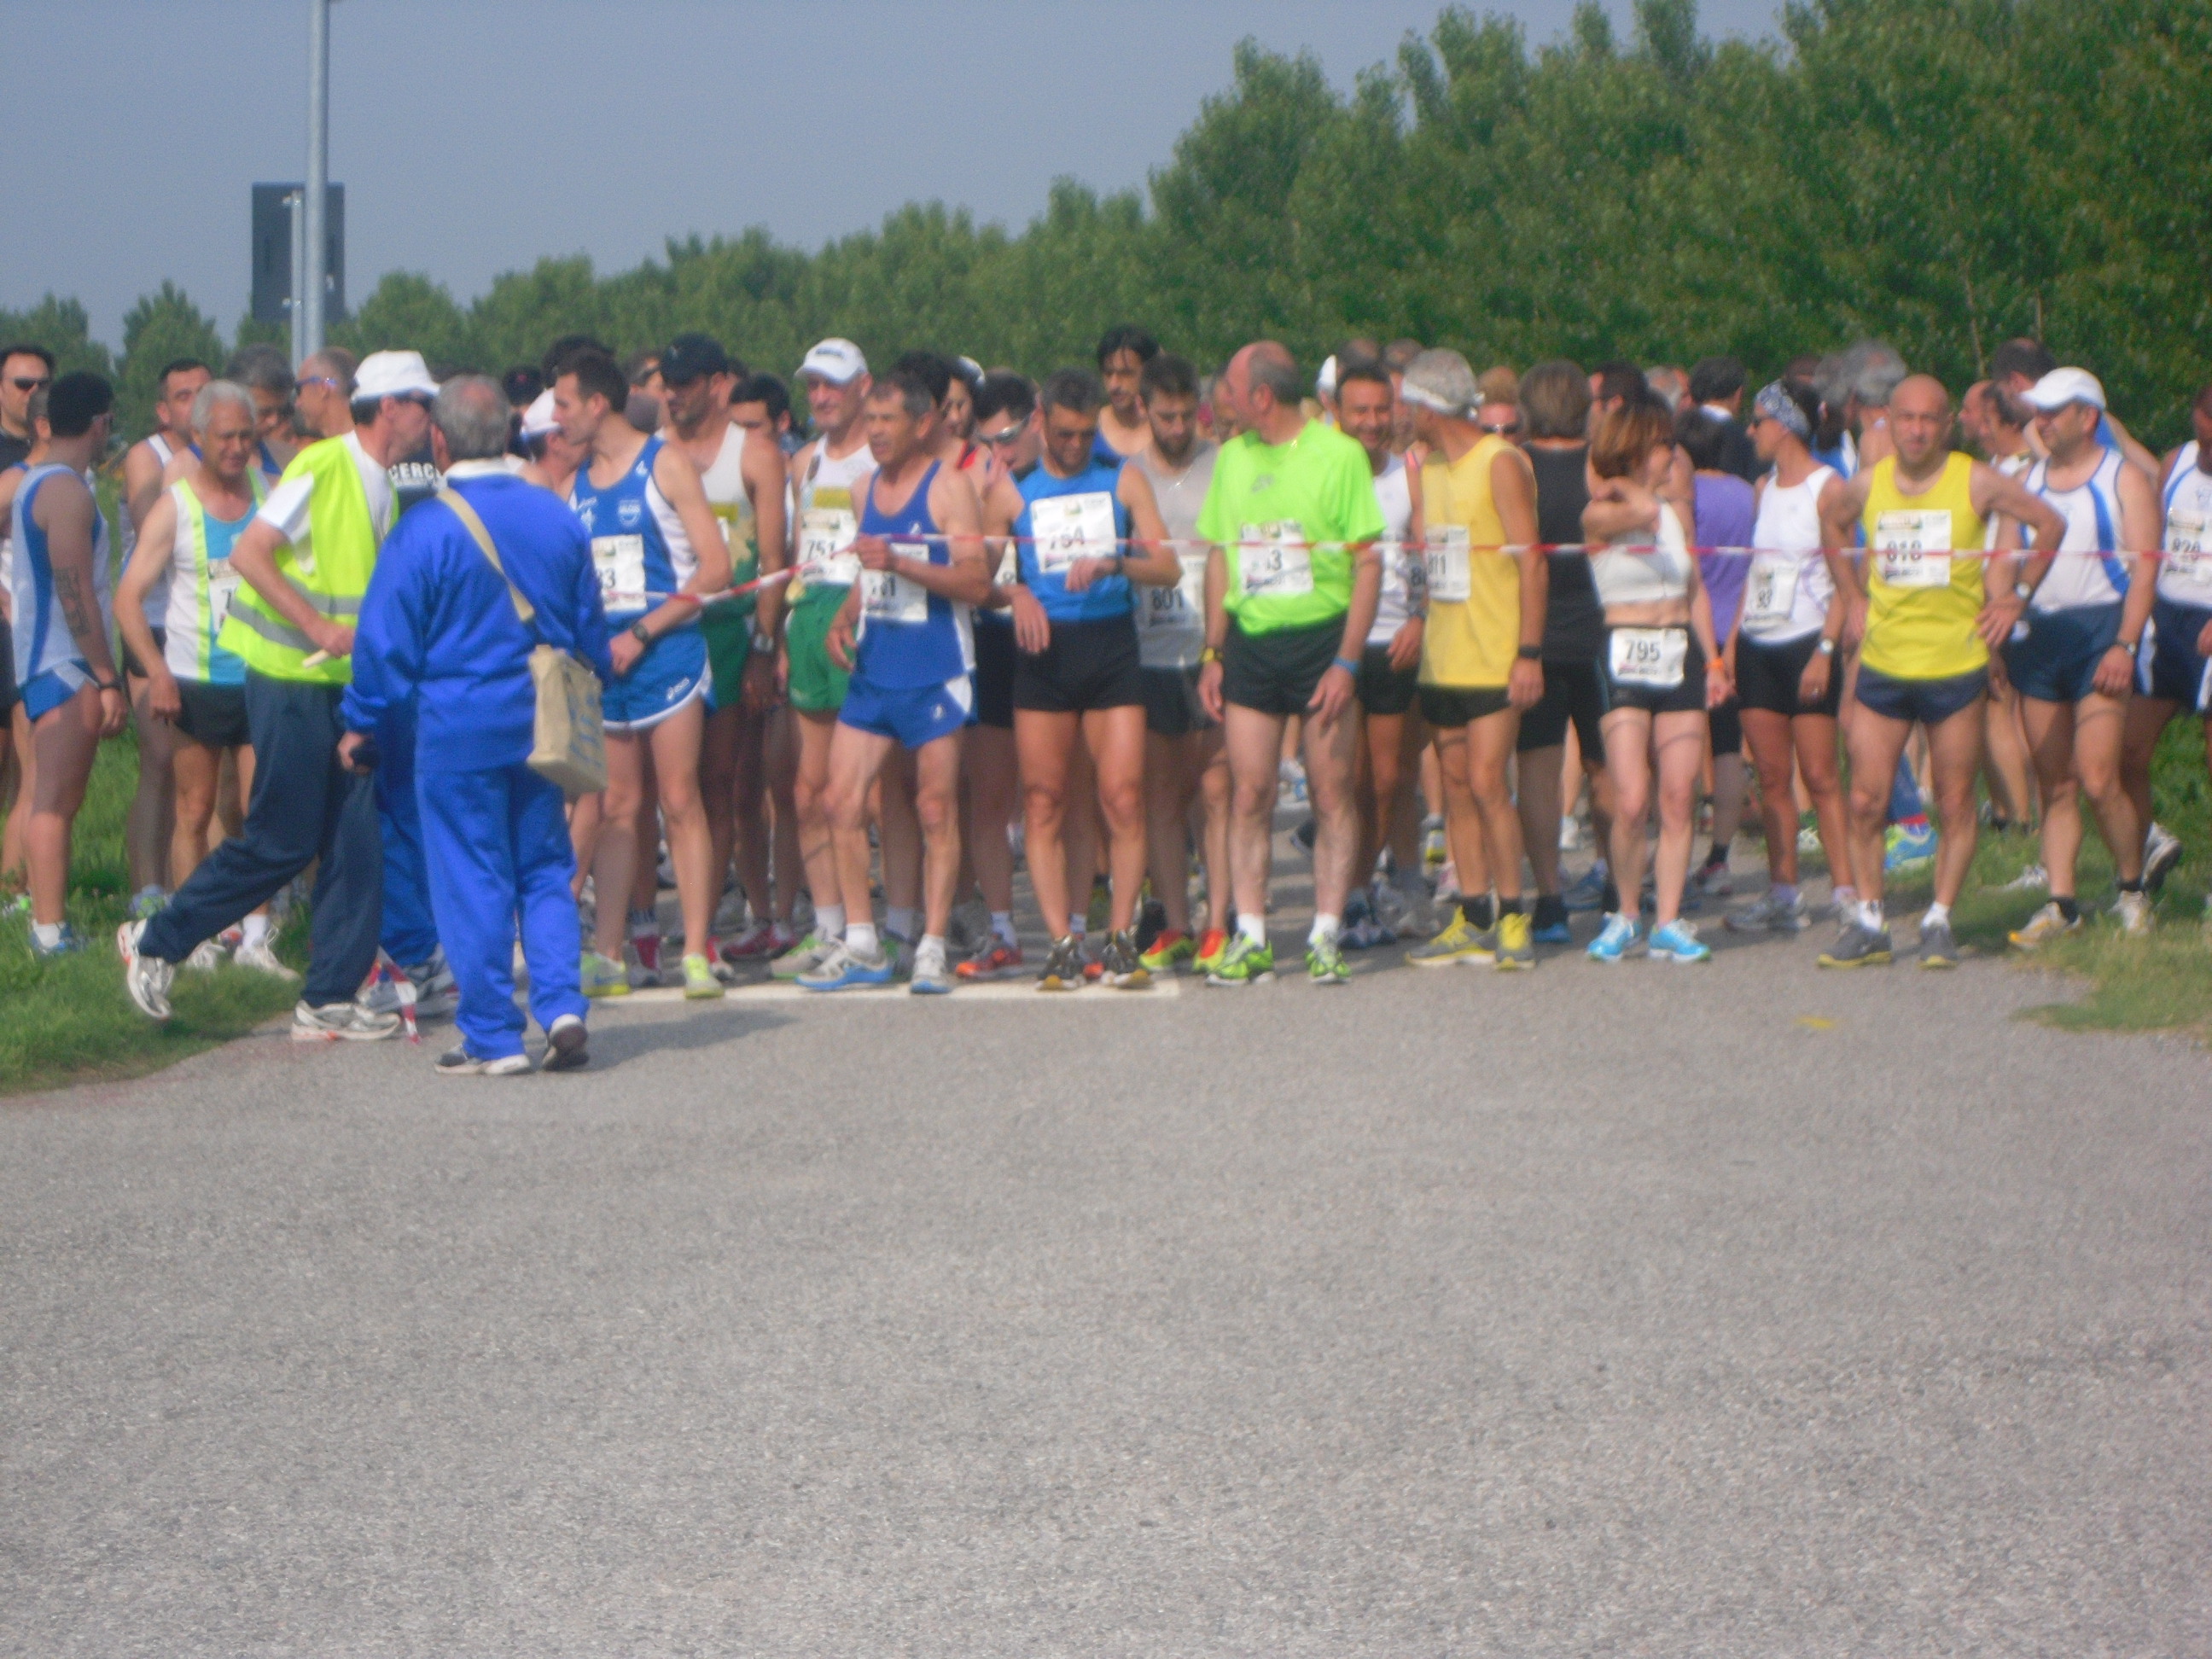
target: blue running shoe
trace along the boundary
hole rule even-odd
[[[1602,906],[1606,878],[1605,872],[1598,866],[1595,866],[1565,890],[1561,896],[1569,912],[1577,912],[1597,909]]]
[[[1593,960],[1602,963],[1616,963],[1637,948],[1639,943],[1639,927],[1635,919],[1617,912],[1608,914],[1601,932],[1588,948],[1587,954]]]
[[[835,992],[854,988],[880,988],[892,983],[895,964],[881,948],[865,957],[842,943],[817,969],[799,976],[797,984],[812,992]]]
[[[1893,875],[1926,867],[1935,858],[1937,842],[1936,832],[1925,818],[1891,825],[1885,835],[1884,872]]]
[[[1648,943],[1649,954],[1657,959],[1687,963],[1709,961],[1712,954],[1711,950],[1700,940],[1693,926],[1679,919],[1652,932]]]

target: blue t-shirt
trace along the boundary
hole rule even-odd
[[[1123,552],[1131,531],[1130,515],[1115,494],[1123,462],[1102,463],[1094,453],[1089,467],[1073,477],[1062,477],[1040,465],[1018,486],[1026,505],[1015,523],[1021,578],[1053,622],[1079,623],[1107,620],[1132,614],[1131,584],[1119,574],[1096,579],[1082,592],[1071,592],[1066,586],[1065,568],[1077,557],[1114,556]]]

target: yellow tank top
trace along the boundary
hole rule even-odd
[[[1448,464],[1441,450],[1432,451],[1421,472],[1428,610],[1419,676],[1420,683],[1453,688],[1501,688],[1507,684],[1519,642],[1519,567],[1514,556],[1496,550],[1507,538],[1492,495],[1492,464],[1509,443],[1498,434],[1486,434],[1455,464]]]
[[[1972,461],[1963,453],[1952,453],[1931,488],[1910,496],[1897,488],[1894,457],[1882,459],[1871,470],[1863,516],[1870,609],[1860,659],[1864,667],[1892,678],[1926,681],[1967,675],[1987,666],[1988,651],[1973,626],[1984,601],[1984,521],[1972,507],[1969,486]]]

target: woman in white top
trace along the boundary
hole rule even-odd
[[[1759,482],[1753,560],[1736,626],[1728,643],[1728,659],[1759,787],[1770,877],[1769,894],[1727,920],[1731,930],[1797,933],[1807,920],[1800,890],[1793,769],[1804,779],[1831,872],[1843,873],[1838,896],[1849,896],[1844,807],[1838,770],[1838,714],[1843,676],[1836,659],[1847,607],[1835,605],[1833,580],[1821,550],[1823,514],[1844,489],[1836,471],[1814,459],[1808,446],[1818,421],[1819,402],[1810,389],[1777,380],[1754,398],[1750,432],[1758,456],[1773,469]]]
[[[1583,517],[1585,541],[1608,546],[1590,555],[1591,574],[1604,614],[1607,640],[1598,669],[1607,771],[1614,791],[1610,855],[1624,909],[1608,915],[1589,954],[1598,962],[1614,962],[1642,943],[1632,907],[1640,895],[1656,752],[1661,828],[1656,866],[1656,911],[1647,949],[1653,957],[1680,962],[1706,961],[1711,953],[1679,915],[1692,845],[1695,794],[1707,741],[1707,710],[1729,696],[1729,673],[1714,638],[1711,610],[1684,528],[1684,509],[1662,496],[1674,471],[1673,422],[1665,403],[1649,392],[1604,416],[1594,434],[1589,465],[1597,480]]]

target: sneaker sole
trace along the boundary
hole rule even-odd
[[[1955,957],[1923,957],[1919,959],[1919,965],[1923,969],[1937,970],[1948,970],[1954,969],[1959,965]]]
[[[949,982],[928,982],[917,980],[909,982],[908,988],[910,994],[918,995],[944,995],[951,994],[954,987]]]
[[[1893,959],[1893,952],[1883,951],[1869,953],[1863,957],[1849,959],[1836,958],[1824,954],[1816,959],[1816,965],[1823,968],[1848,969],[1871,965],[1891,965]]]
[[[291,1040],[297,1042],[330,1042],[345,1041],[368,1041],[388,1040],[397,1037],[402,1028],[397,1025],[390,1030],[373,1032],[340,1031],[295,1025],[291,1030]]]

